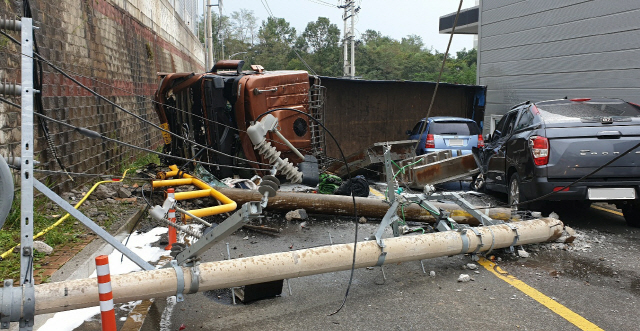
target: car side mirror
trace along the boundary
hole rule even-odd
[[[491,134],[486,134],[484,138],[485,141],[491,141]]]
[[[406,133],[406,135],[411,135],[411,130],[407,130]]]
[[[499,130],[495,130],[493,134],[492,133],[492,138],[497,140],[498,139],[502,136],[502,134]]]

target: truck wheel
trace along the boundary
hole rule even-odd
[[[512,209],[517,210],[528,210],[529,207],[528,204],[519,204],[525,200],[522,193],[521,186],[521,182],[518,174],[514,173],[511,177],[509,182],[508,195],[508,202]]]
[[[628,204],[622,207],[623,214],[628,226],[633,227],[640,227],[640,205],[638,204]]]

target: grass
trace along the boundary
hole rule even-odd
[[[7,219],[5,224],[0,231],[0,254],[14,247],[15,245],[20,243],[20,196],[18,192],[14,199],[12,209]],[[82,233],[81,229],[74,226],[74,219],[71,217],[64,222],[44,235],[36,240],[40,240],[55,248],[57,246],[76,241],[78,236]],[[34,199],[34,235],[56,222],[63,213],[59,212],[59,207],[55,211],[56,216],[47,214],[46,202],[48,201],[45,197]],[[18,278],[20,273],[20,259],[18,254],[12,253],[7,256],[4,261],[0,261],[0,279],[5,279],[9,278],[14,279]],[[34,269],[36,273],[41,261],[45,256],[43,253],[34,251]]]
[[[150,163],[152,163],[160,165],[160,160],[158,155],[153,153],[142,153],[137,156],[132,162],[127,164],[128,163],[123,162],[120,168],[121,172],[123,172],[127,169],[131,169],[134,170],[139,169],[144,167]],[[161,151],[162,147],[163,146],[159,147],[159,151]]]

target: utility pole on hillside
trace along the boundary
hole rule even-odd
[[[354,78],[355,76],[355,21],[355,14],[359,11],[360,7],[356,8],[355,5],[355,0],[346,0],[344,5],[338,6],[338,8],[344,8],[343,19],[344,23],[343,52],[343,76]],[[350,29],[347,29],[347,21],[350,17],[351,21]],[[349,41],[351,48],[351,56],[349,57],[348,45]]]
[[[220,23],[218,33],[218,37],[220,41],[220,47],[221,55],[220,59],[222,59],[223,60],[225,56],[223,55],[225,54],[224,49],[224,37],[222,34],[222,12],[223,2],[224,1],[220,0],[218,1],[219,17]]]
[[[206,50],[207,52],[206,57],[207,61],[207,66],[206,71],[210,70],[213,66],[213,49],[212,28],[211,5],[211,0],[207,0],[206,13],[205,24],[206,22]]]

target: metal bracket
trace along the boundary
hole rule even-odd
[[[469,247],[469,239],[467,236],[467,229],[461,229],[460,232],[461,237],[462,241],[462,247],[461,254],[465,254],[468,251]]]
[[[385,228],[395,222],[397,225],[397,221],[399,218],[396,213],[397,213],[397,209],[399,205],[399,201],[394,201],[384,216],[375,234],[376,241],[380,248],[384,248],[385,246],[383,242],[382,237]]]
[[[197,260],[191,268],[191,283],[188,294],[196,293],[198,292],[200,279],[199,261],[198,263]]]
[[[175,260],[171,260],[170,265],[175,271],[176,273],[177,283],[176,302],[180,302],[184,301],[184,297],[183,295],[185,283],[184,278],[184,274],[182,269],[177,263]]]
[[[31,330],[34,324],[35,312],[35,291],[33,283],[25,283],[22,287],[22,317],[19,324],[21,329]]]
[[[248,222],[249,220],[260,217],[262,209],[260,202],[253,201],[243,204],[239,210],[238,210],[212,230],[204,235],[198,240],[179,254],[176,258],[178,264],[181,265],[190,260],[194,259],[227,236],[234,232]]]
[[[518,228],[514,225],[510,223],[504,223],[515,232],[514,240],[509,249],[513,254],[514,250],[514,246],[516,246],[517,242],[518,241],[520,237],[518,232]]]
[[[376,264],[376,266],[382,266],[384,263],[386,258],[387,252],[384,251],[384,248],[380,248],[382,249],[382,251],[380,255]]]
[[[476,248],[476,249],[471,253],[475,255],[484,245],[483,240],[483,238],[481,234],[477,229],[473,227],[469,227],[469,231],[470,230],[475,233],[475,234],[478,238],[480,242]]]

